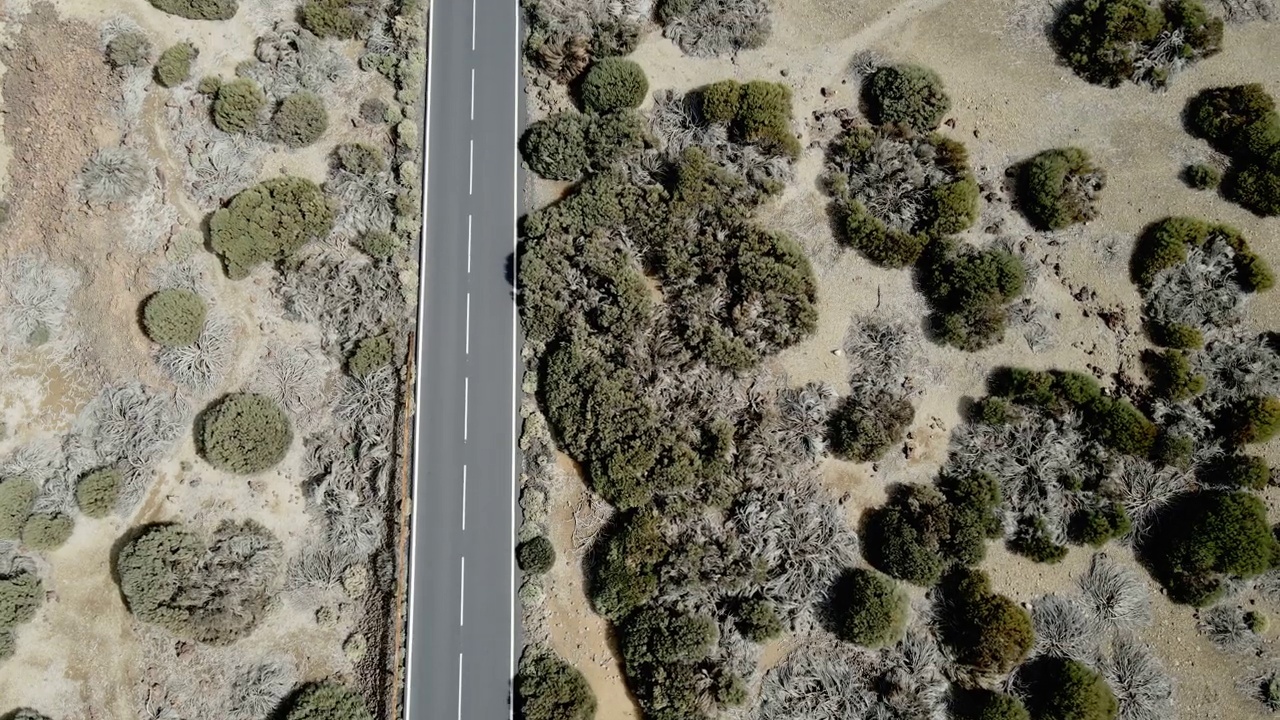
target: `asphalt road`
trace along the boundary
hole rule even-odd
[[[519,125],[518,8],[517,0],[433,0],[430,12],[427,118],[424,131],[425,203],[418,341],[412,529],[410,555],[407,687],[403,715],[414,720],[497,720],[511,717],[511,682],[519,630],[516,613],[514,556],[516,471],[516,315],[506,264],[514,249],[517,202],[517,134]]]

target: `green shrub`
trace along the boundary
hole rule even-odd
[[[1224,435],[1229,442],[1237,445],[1264,442],[1273,438],[1280,429],[1280,399],[1268,396],[1252,396],[1236,402],[1226,410],[1222,422]]]
[[[892,579],[870,570],[855,568],[844,572],[833,587],[830,603],[835,634],[845,641],[872,648],[893,644],[900,638],[905,628],[907,613],[907,597]]]
[[[216,76],[203,76],[197,84],[197,92],[203,95],[210,96],[216,96],[222,85],[222,79]]]
[[[1140,549],[1154,575],[1167,589],[1170,598],[1176,602],[1200,606],[1212,603],[1222,592],[1221,580],[1225,575],[1248,579],[1274,566],[1280,558],[1280,545],[1272,534],[1267,519],[1265,506],[1260,499],[1246,492],[1219,492],[1208,491],[1185,495],[1162,513],[1154,534],[1145,541]]]
[[[857,462],[867,462],[878,460],[893,445],[900,441],[914,417],[914,407],[905,399],[888,392],[883,392],[872,397],[852,396],[844,398],[829,415],[827,430],[828,443],[832,453],[840,458]]]
[[[1219,19],[1209,17],[1197,0],[1174,0],[1157,5],[1145,0],[1073,0],[1059,15],[1053,29],[1053,39],[1062,58],[1079,75],[1090,82],[1115,87],[1127,80],[1140,80],[1160,88],[1167,83],[1171,70],[1169,64],[1149,66],[1139,64],[1139,58],[1146,56],[1160,40],[1162,33],[1180,32],[1186,43],[1178,51],[1178,60],[1185,62],[1212,55],[1221,49],[1223,22]]]
[[[196,20],[229,20],[235,15],[238,8],[238,0],[148,0],[152,5],[161,11],[187,19]]]
[[[1190,247],[1203,245],[1212,231],[1212,225],[1196,219],[1185,217],[1170,217],[1149,226],[1138,239],[1131,262],[1131,274],[1134,281],[1144,287],[1149,286],[1160,272],[1184,263],[1187,258],[1187,252]]]
[[[1227,198],[1260,216],[1267,217],[1280,216],[1280,168],[1274,168],[1256,164],[1250,164],[1242,168],[1228,185]]]
[[[1221,456],[1206,466],[1200,474],[1201,481],[1208,485],[1218,485],[1226,488],[1244,490],[1261,490],[1271,483],[1273,472],[1266,460],[1261,457],[1231,453]]]
[[[757,80],[743,84],[733,80],[723,80],[701,88],[695,96],[702,113],[703,120],[710,123],[727,123],[732,139],[738,142],[756,145],[769,154],[796,159],[800,153],[799,143],[791,129],[792,111],[792,99],[790,89],[783,84]]]
[[[0,575],[0,633],[11,631],[17,626],[33,619],[45,597],[45,593],[40,578],[33,573],[23,569]]]
[[[1042,151],[1025,164],[1020,185],[1021,205],[1031,223],[1040,229],[1055,230],[1096,217],[1094,195],[1105,185],[1105,172],[1093,164],[1085,151],[1077,148],[1063,148]]]
[[[114,37],[106,44],[106,57],[109,64],[114,68],[139,67],[149,62],[152,51],[152,45],[146,34],[140,31],[125,31]]]
[[[867,85],[867,98],[874,122],[881,124],[900,124],[920,133],[935,130],[951,107],[951,101],[943,89],[941,78],[933,70],[915,65],[893,65],[882,67],[871,76]]]
[[[598,116],[592,116],[586,128],[585,139],[590,165],[598,170],[609,167],[619,160],[643,150],[647,141],[646,121],[636,112],[625,110]]]
[[[209,222],[211,247],[222,258],[228,277],[241,280],[259,263],[288,257],[310,241],[327,235],[332,226],[333,214],[322,191],[314,182],[301,178],[285,176],[264,181],[237,194],[226,207],[215,212]]]
[[[390,109],[388,102],[381,98],[375,97],[371,97],[362,101],[359,110],[360,117],[366,122],[376,124],[382,124],[386,122],[387,114]]]
[[[703,119],[708,122],[717,123],[731,123],[737,118],[743,87],[741,83],[731,79],[716,82],[704,87],[698,91],[697,96]]]
[[[254,81],[248,78],[236,78],[219,85],[212,105],[213,121],[218,128],[229,133],[243,133],[257,126],[266,103],[266,96],[260,86]]]
[[[619,622],[637,608],[650,601],[658,593],[658,571],[672,550],[660,530],[660,518],[653,511],[638,511],[624,514],[614,526],[604,534],[589,573],[588,591],[594,611],[615,622]]]
[[[522,149],[526,161],[534,172],[545,178],[556,180],[576,180],[586,171],[590,162],[587,149],[586,136],[587,128],[590,123],[587,116],[573,111],[568,111],[551,115],[532,124],[522,137]]]
[[[551,542],[547,537],[539,535],[519,544],[516,549],[517,564],[521,570],[528,574],[535,575],[543,574],[553,567],[556,556],[554,548]]]
[[[1025,280],[1025,271],[1020,261],[1009,252],[997,249],[976,250],[964,249],[957,241],[935,240],[918,260],[919,284],[935,313],[931,320],[938,338],[944,342],[968,351],[973,351],[986,347],[1002,338],[1007,316],[1007,304],[1023,291]]]
[[[1056,564],[1066,557],[1068,549],[1054,542],[1042,518],[1022,518],[1008,544],[1010,551],[1039,563]]]
[[[341,168],[356,175],[369,176],[386,170],[388,166],[385,155],[380,148],[361,142],[353,142],[339,144],[333,152]]]
[[[1011,404],[1004,398],[989,396],[977,400],[974,404],[970,419],[974,422],[990,425],[1000,425],[1008,423],[1014,416],[1014,411]]]
[[[1266,615],[1258,611],[1246,611],[1242,618],[1246,627],[1253,633],[1258,634],[1264,633],[1268,625],[1268,619]]]
[[[290,699],[288,712],[284,716],[284,720],[374,720],[360,693],[354,689],[329,681],[307,684]]]
[[[1027,690],[1027,707],[1036,720],[1116,720],[1118,712],[1118,704],[1113,692],[1102,676],[1078,661],[1052,656],[1041,656],[1024,668]]]
[[[709,617],[684,612],[672,607],[648,604],[631,615],[623,626],[620,643],[628,682],[645,717],[662,717],[661,712],[672,718],[696,717],[699,713],[696,672],[699,664],[708,659],[717,637],[716,623]],[[716,694],[720,702],[742,696],[741,679],[718,678],[725,688]]]
[[[22,544],[39,551],[49,551],[54,550],[63,545],[70,536],[74,527],[74,520],[69,516],[59,512],[33,513],[27,519],[22,531]]]
[[[196,59],[198,52],[194,45],[188,42],[182,42],[171,46],[161,53],[154,69],[154,74],[157,82],[164,87],[169,88],[174,87],[188,80],[190,76],[192,62]]]
[[[143,328],[148,337],[159,344],[168,347],[179,347],[193,344],[198,340],[203,329],[208,309],[203,300],[193,292],[185,289],[172,288],[155,292],[144,301],[142,313]]]
[[[1073,543],[1086,544],[1096,547],[1101,547],[1110,539],[1125,536],[1131,529],[1131,521],[1124,506],[1117,502],[1105,502],[1100,504],[1086,507],[1076,511],[1071,517],[1068,529],[1068,534]]]
[[[1275,284],[1275,278],[1268,264],[1259,256],[1246,248],[1236,251],[1235,258],[1236,278],[1242,289],[1247,292],[1260,292],[1272,288]]]
[[[1031,720],[1030,714],[1019,698],[1001,692],[980,688],[954,691],[952,720]]]
[[[885,227],[883,222],[869,213],[861,204],[855,201],[845,208],[842,229],[843,239],[873,262],[884,267],[893,268],[907,267],[915,263],[929,243],[929,236],[922,233],[912,234]]]
[[[302,25],[316,35],[323,38],[353,39],[365,31],[369,23],[369,17],[363,10],[361,0],[305,0],[301,8],[300,15]]]
[[[371,230],[356,237],[353,242],[357,248],[374,259],[387,259],[392,257],[404,247],[405,243],[403,236],[387,231]]]
[[[1176,402],[1181,402],[1204,392],[1206,380],[1204,376],[1194,372],[1190,360],[1184,351],[1173,349],[1163,351],[1147,351],[1143,356],[1145,370],[1152,384],[1152,391],[1156,396]]]
[[[238,474],[254,474],[268,469],[281,461],[289,449],[293,436],[289,421],[283,411],[269,398],[263,395],[238,393],[228,395],[214,403],[205,410],[199,427],[198,444],[202,456],[216,468]]]
[[[522,659],[515,679],[516,715],[525,720],[592,720],[595,716],[597,703],[589,685],[578,670],[556,656],[547,653]]]
[[[1215,189],[1220,185],[1222,178],[1221,172],[1216,168],[1208,164],[1201,163],[1189,165],[1185,168],[1183,174],[1184,181],[1191,188],[1200,190]]]
[[[0,478],[0,540],[19,540],[27,519],[31,513],[34,502],[39,490],[33,481],[23,477]]]
[[[642,104],[648,92],[648,83],[645,73],[637,62],[618,57],[608,57],[595,62],[587,72],[581,84],[580,93],[583,106],[586,111],[593,113],[604,113],[637,108]]]
[[[1192,326],[1179,323],[1149,323],[1148,332],[1151,336],[1152,341],[1161,346],[1175,349],[1188,350],[1203,348],[1204,343],[1202,330]]]
[[[117,502],[122,478],[120,471],[114,468],[103,468],[88,473],[77,483],[75,492],[77,504],[82,513],[91,518],[102,518],[113,511]]]
[[[394,348],[389,335],[378,335],[363,338],[358,342],[355,350],[347,362],[347,369],[349,374],[357,378],[365,378],[380,369],[386,367],[392,363],[394,352]]]
[[[782,634],[784,628],[774,605],[771,601],[761,598],[748,598],[738,604],[735,614],[739,631],[746,637],[756,643],[764,643]]]
[[[280,104],[272,118],[272,126],[275,138],[291,148],[300,148],[314,143],[321,137],[328,127],[328,116],[322,100],[316,95],[308,91],[299,91],[288,96]]]
[[[1206,140],[1217,149],[1230,155],[1238,154],[1242,145],[1244,130],[1275,112],[1276,106],[1274,100],[1258,82],[1242,85],[1207,88],[1191,98],[1188,102],[1185,114],[1188,128],[1193,135]]]
[[[1089,432],[1102,444],[1120,453],[1140,457],[1148,455],[1153,447],[1157,433],[1157,427],[1136,408],[1126,400],[1107,397],[1100,397],[1085,407]]]
[[[1190,469],[1195,451],[1195,444],[1191,437],[1161,429],[1158,434],[1150,459],[1156,464],[1186,470]]]
[[[991,591],[989,578],[981,571],[958,567],[945,578],[939,602],[941,606],[940,641],[951,649],[958,663],[985,671],[1006,672],[1023,659],[1030,649],[1034,638],[1030,615],[1009,598]]]

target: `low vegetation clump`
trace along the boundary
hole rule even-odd
[[[1048,564],[1056,564],[1066,557],[1069,548],[1055,541],[1044,519],[1039,516],[1025,516],[1020,519],[1008,542],[1008,550],[1034,562]]]
[[[146,34],[140,31],[126,31],[117,35],[106,44],[106,59],[113,68],[139,67],[151,61],[152,45]]]
[[[172,288],[155,292],[145,300],[142,309],[142,326],[148,337],[155,342],[166,347],[178,347],[192,345],[198,340],[203,329],[207,314],[207,305],[197,294],[187,289]]]
[[[1208,141],[1214,148],[1231,156],[1232,164],[1227,177],[1223,179],[1226,197],[1258,215],[1266,217],[1280,215],[1280,118],[1274,99],[1260,83],[1208,88],[1189,100],[1185,115],[1190,133]]]
[[[310,241],[327,235],[333,225],[333,213],[322,191],[315,183],[303,178],[285,176],[264,181],[237,194],[226,207],[215,211],[209,222],[211,248],[221,257],[229,279],[243,279],[259,263],[288,257]]]
[[[26,477],[9,477],[0,479],[0,540],[18,540],[29,516],[38,493],[38,487]]]
[[[963,145],[936,134],[920,135],[890,127],[856,127],[835,138],[828,150],[824,184],[835,203],[840,229],[839,237],[876,263],[890,268],[913,265],[931,240],[966,230],[978,216],[978,186],[969,169],[967,152]]]
[[[791,128],[792,112],[792,99],[790,89],[783,84],[757,80],[741,83],[732,79],[720,81],[697,90],[697,100],[704,121],[727,126],[734,141],[757,146],[767,153],[794,159],[800,155],[800,144]]]
[[[164,12],[191,20],[228,20],[235,16],[238,9],[238,0],[148,0],[153,6]]]
[[[192,64],[198,54],[196,47],[189,42],[182,42],[174,45],[162,52],[157,61],[154,70],[156,80],[162,87],[171,88],[187,81],[190,77]]]
[[[1171,600],[1200,607],[1211,603],[1224,592],[1223,582],[1227,577],[1250,578],[1280,564],[1280,544],[1272,534],[1263,502],[1251,493],[1240,491],[1204,491],[1186,495],[1164,512],[1154,534],[1142,544],[1141,551],[1154,575],[1166,588]]]
[[[958,568],[945,578],[940,599],[940,639],[953,653],[958,663],[984,671],[1006,672],[1026,657],[1034,641],[1034,637],[1030,615],[1009,598],[991,591],[988,576],[977,570]]]
[[[585,679],[579,671],[555,655],[548,653],[533,655],[529,652],[521,661],[515,680],[517,716],[529,720],[590,720],[595,717],[597,703],[594,695]]]
[[[951,100],[944,90],[941,78],[931,69],[916,65],[888,65],[877,70],[867,81],[866,96],[873,121],[878,124],[901,125],[920,133],[936,130],[951,107]]]
[[[1146,372],[1151,382],[1151,389],[1155,396],[1175,402],[1182,402],[1202,393],[1205,389],[1206,379],[1204,375],[1196,373],[1186,352],[1178,349],[1168,349],[1163,351],[1150,351],[1144,354],[1143,359]]]
[[[130,534],[115,559],[114,570],[128,609],[139,619],[160,626],[180,636],[215,645],[227,645],[250,633],[267,613],[280,574],[282,549],[279,540],[262,526],[250,521],[242,523],[223,522],[208,541],[178,523],[150,525]]]
[[[362,34],[368,26],[371,19],[365,7],[371,5],[365,0],[305,0],[300,11],[300,18],[303,26],[317,36],[323,38],[353,39]]]
[[[394,256],[405,247],[405,240],[403,236],[393,232],[382,230],[371,230],[357,236],[352,242],[356,247],[370,257],[377,260],[384,260]]]
[[[69,538],[74,528],[74,522],[71,517],[60,512],[37,512],[31,514],[27,519],[22,531],[22,544],[38,551],[50,551],[62,546]]]
[[[228,133],[244,133],[258,126],[267,101],[266,95],[258,83],[248,78],[236,78],[218,85],[211,107],[213,122],[221,130]]]
[[[1253,292],[1267,289],[1274,285],[1274,277],[1264,260],[1251,250],[1241,233],[1230,226],[1210,223],[1189,217],[1169,217],[1148,226],[1138,240],[1130,266],[1133,280],[1144,288],[1150,288],[1161,273],[1186,263],[1190,250],[1207,247],[1216,241],[1224,244],[1230,249],[1235,271],[1235,278],[1243,292]]]
[[[1262,443],[1274,437],[1280,429],[1280,398],[1268,396],[1249,396],[1239,400],[1224,410],[1220,424],[1223,435],[1229,444],[1236,445]]]
[[[1079,661],[1057,657],[1043,656],[1030,663],[1021,673],[1026,690],[1027,707],[1036,720],[1112,720],[1117,718],[1119,706],[1113,690],[1102,676]]]
[[[577,79],[593,60],[629,55],[638,43],[650,6],[643,7],[591,5],[569,7],[553,0],[530,0],[522,4],[529,30],[524,46],[524,52],[530,63],[558,82],[567,84]]]
[[[918,262],[920,285],[934,311],[930,321],[933,332],[940,341],[967,351],[975,351],[1000,341],[1008,321],[1009,303],[1023,292],[1026,274],[1022,262],[1010,252],[997,248],[977,250],[948,239],[940,239],[932,242]]]
[[[291,148],[298,148],[313,144],[322,136],[328,126],[328,116],[322,100],[316,95],[308,91],[299,91],[288,96],[282,101],[272,117],[272,129],[276,139]]]
[[[1206,466],[1200,480],[1207,485],[1214,485],[1229,489],[1261,491],[1272,482],[1273,470],[1266,460],[1260,457],[1235,453],[1228,453],[1218,458]]]
[[[914,418],[915,410],[908,400],[888,392],[880,392],[869,398],[857,395],[844,398],[828,416],[827,443],[832,453],[839,458],[856,462],[870,462],[880,459],[891,446],[899,442]]]
[[[784,632],[784,628],[773,603],[763,598],[749,598],[738,605],[735,614],[738,629],[746,637],[754,642],[764,643],[779,636]]]
[[[547,537],[539,535],[519,544],[516,549],[517,563],[520,569],[528,574],[535,575],[545,573],[553,567],[555,560],[555,551],[551,542]]]
[[[862,527],[863,553],[872,565],[888,575],[917,585],[928,586],[936,583],[950,564],[974,565],[984,557],[986,540],[1002,535],[999,486],[992,478],[976,475],[958,478],[942,477],[937,486],[903,485],[893,489],[886,504],[868,512]]]
[[[663,711],[669,712],[672,717],[696,717],[700,714],[694,681],[701,663],[708,659],[718,635],[715,621],[707,616],[686,612],[670,606],[652,604],[644,606],[628,617],[623,627],[621,648],[628,679],[641,709],[647,714]],[[741,703],[746,698],[742,678],[735,676],[716,679],[725,686],[717,704],[724,706]],[[736,703],[726,702],[731,698],[737,699]]]
[[[867,569],[853,568],[840,577],[832,591],[829,603],[834,633],[843,640],[865,647],[874,648],[892,644],[902,636],[907,618],[907,596],[892,579]]]
[[[610,57],[596,61],[588,70],[580,88],[580,94],[583,107],[587,112],[601,114],[638,108],[648,94],[648,79],[638,63],[624,58]]]
[[[288,712],[283,715],[283,720],[373,720],[373,715],[369,712],[361,694],[356,690],[332,681],[323,681],[306,685],[289,700]]]
[[[103,518],[114,510],[119,495],[122,478],[121,472],[114,468],[103,468],[87,473],[76,485],[75,494],[77,505],[82,513],[91,518]]]
[[[1068,530],[1069,536],[1073,542],[1100,547],[1113,538],[1119,538],[1128,534],[1132,528],[1132,522],[1123,504],[1112,501],[1081,508],[1072,515]]]
[[[394,347],[390,337],[385,334],[362,338],[357,344],[356,349],[347,360],[347,372],[355,378],[365,378],[380,369],[386,367],[392,363],[394,352]]]
[[[1061,12],[1053,30],[1053,39],[1063,60],[1079,75],[1090,82],[1115,88],[1128,80],[1158,89],[1167,86],[1173,75],[1191,63],[1220,52],[1223,35],[1223,21],[1207,13],[1199,0],[1174,0],[1158,3],[1151,0],[1074,0]]]
[[[283,459],[292,442],[293,434],[289,420],[282,410],[267,396],[239,392],[220,399],[204,411],[199,427],[198,444],[202,456],[216,468],[238,474],[255,474],[271,468]]]
[[[974,689],[956,691],[952,703],[954,720],[1031,720],[1031,716],[1022,701],[1014,696],[992,690],[978,688]]]
[[[601,170],[609,167],[616,161],[639,151],[645,147],[647,134],[642,119],[629,109],[600,115],[590,115],[569,111],[555,114],[531,124],[522,139],[521,148],[530,169],[542,177],[555,180],[576,180],[592,169]]]
[[[696,57],[711,57],[734,54],[741,50],[763,47],[772,29],[770,3],[766,0],[665,0],[657,5],[658,20],[662,24],[664,36],[672,40],[684,53]]]
[[[15,648],[14,631],[20,625],[33,619],[45,597],[45,592],[40,578],[29,570],[20,569],[0,574],[0,661],[7,659],[13,654]]]
[[[658,589],[658,573],[671,551],[671,547],[661,533],[658,516],[653,511],[637,510],[622,515],[602,537],[588,579],[588,589],[593,609],[601,615],[615,622],[619,622],[636,609],[655,597]]]
[[[129,200],[140,194],[150,184],[151,174],[147,162],[135,149],[124,147],[108,147],[98,151],[85,162],[79,180],[79,188],[82,199],[90,203],[109,203]]]
[[[1022,166],[1019,190],[1021,207],[1033,225],[1044,230],[1058,230],[1096,217],[1095,199],[1105,185],[1105,171],[1093,164],[1086,151],[1077,148],[1064,148],[1042,151]]]
[[[361,142],[339,144],[334,151],[334,156],[340,167],[349,172],[361,176],[368,176],[386,170],[388,166],[386,156],[380,148]]]
[[[1184,170],[1183,177],[1188,186],[1194,189],[1200,190],[1217,189],[1222,181],[1222,173],[1216,168],[1207,164],[1200,163],[1187,166]]]

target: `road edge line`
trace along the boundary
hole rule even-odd
[[[512,3],[515,14],[514,31],[514,76],[513,91],[515,98],[513,109],[512,163],[513,206],[512,249],[512,370],[512,451],[511,462],[512,470],[510,548],[509,554],[510,570],[510,604],[509,687],[508,720],[514,720],[516,659],[515,652],[515,632],[517,605],[515,546],[517,534],[517,504],[519,492],[519,479],[516,459],[520,448],[519,434],[520,358],[518,339],[518,228],[520,188],[519,177],[519,153],[515,149],[519,147],[520,134],[521,80],[521,16],[520,3]]]

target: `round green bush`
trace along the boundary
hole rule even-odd
[[[1152,384],[1152,392],[1158,397],[1178,402],[1188,400],[1204,391],[1206,380],[1203,375],[1195,373],[1186,351],[1172,349],[1163,351],[1151,351],[1144,353],[1142,358],[1145,370]]]
[[[88,473],[77,483],[75,492],[77,504],[82,513],[91,518],[102,518],[112,512],[118,499],[122,478],[121,472],[114,468],[103,468]]]
[[[873,648],[892,644],[900,638],[905,628],[907,612],[907,597],[892,579],[873,571],[861,568],[854,568],[842,574],[832,590],[831,609],[834,633],[842,639],[861,646]]]
[[[1027,706],[1035,720],[1115,720],[1118,713],[1118,704],[1113,692],[1103,677],[1078,661],[1052,656],[1042,656],[1024,668],[1027,690]]]
[[[19,539],[38,493],[38,487],[30,480],[24,477],[8,477],[0,480],[0,540],[15,540]]]
[[[1192,350],[1201,348],[1204,344],[1203,334],[1201,330],[1189,325],[1178,323],[1151,323],[1147,328],[1153,342],[1164,347],[1182,350]]]
[[[362,696],[355,690],[330,681],[324,681],[307,685],[295,694],[289,704],[289,710],[284,716],[284,720],[373,720],[373,716],[369,712]]]
[[[1085,151],[1077,148],[1063,148],[1043,151],[1026,163],[1020,188],[1022,208],[1034,225],[1042,230],[1056,230],[1093,218],[1096,214],[1093,196],[1105,185],[1105,173],[1093,164]]]
[[[1280,216],[1280,169],[1257,164],[1248,164],[1238,172],[1228,186],[1228,198],[1256,214],[1265,217]]]
[[[108,42],[106,46],[106,57],[109,64],[114,68],[135,67],[141,66],[149,62],[152,51],[151,43],[148,37],[140,31],[127,31],[121,33]]]
[[[328,116],[322,100],[316,95],[308,91],[299,91],[285,98],[277,109],[272,119],[273,132],[277,140],[292,148],[298,148],[313,144],[322,136],[328,126]]]
[[[932,69],[910,64],[885,66],[871,76],[867,86],[867,99],[874,121],[880,124],[900,124],[918,132],[927,132],[936,129],[951,107],[951,100],[945,92],[941,78]]]
[[[286,258],[310,241],[327,235],[332,227],[333,213],[320,187],[308,179],[285,176],[264,181],[237,194],[226,207],[216,211],[209,220],[210,242],[213,250],[221,256],[228,276],[232,279],[242,279],[260,262]]]
[[[647,137],[646,122],[639,114],[633,111],[621,111],[598,116],[593,116],[586,129],[585,138],[590,165],[598,170],[608,168],[617,161],[634,154],[644,149]]]
[[[319,37],[326,38],[352,39],[358,36],[368,28],[370,18],[366,13],[361,11],[361,3],[357,0],[306,0],[301,7],[300,15],[303,26]]]
[[[334,154],[339,164],[343,169],[357,175],[368,176],[387,170],[388,164],[385,155],[380,148],[361,142],[339,144],[334,150]]]
[[[553,567],[556,555],[553,545],[547,537],[539,535],[519,544],[516,549],[517,564],[522,571],[531,575],[539,575],[545,573]]]
[[[517,716],[527,720],[592,720],[595,716],[597,704],[589,684],[578,670],[559,658],[548,653],[522,660],[515,679],[515,687]]]
[[[782,634],[784,629],[774,604],[765,598],[749,598],[739,603],[736,611],[737,627],[743,635],[754,642],[764,643]]]
[[[608,57],[600,60],[593,64],[584,77],[580,90],[581,100],[585,110],[594,113],[604,113],[637,108],[642,104],[648,92],[648,83],[645,73],[639,64],[633,61],[617,57]]]
[[[1251,83],[1242,85],[1207,88],[1191,98],[1188,102],[1185,114],[1188,128],[1192,134],[1207,141],[1217,149],[1228,154],[1238,154],[1244,130],[1275,111],[1275,101],[1261,83]]]
[[[1057,544],[1050,535],[1041,517],[1022,518],[1008,543],[1009,551],[1027,558],[1037,563],[1056,564],[1066,557],[1068,550],[1065,546]]]
[[[1073,514],[1069,522],[1068,533],[1071,540],[1077,543],[1100,547],[1110,539],[1124,536],[1131,530],[1131,521],[1125,507],[1117,502],[1109,502],[1080,509]]]
[[[857,462],[869,462],[879,459],[891,446],[900,441],[914,418],[915,409],[910,402],[891,393],[885,392],[872,397],[852,396],[844,398],[831,413],[828,419],[827,432],[828,443],[833,454],[840,458]]]
[[[164,12],[191,20],[229,20],[235,15],[238,9],[238,0],[149,0],[151,5]]]
[[[1185,43],[1178,50],[1180,60],[1191,61],[1214,54],[1220,50],[1223,32],[1222,20],[1208,15],[1198,0],[1179,0],[1159,4],[1144,0],[1072,0],[1060,12],[1053,28],[1053,39],[1060,56],[1080,76],[1090,82],[1115,87],[1129,79],[1138,79],[1158,87],[1166,85],[1170,76],[1168,66],[1143,67],[1138,60],[1147,56],[1165,33],[1179,33]]]
[[[193,344],[198,340],[203,329],[208,309],[204,302],[196,293],[185,289],[172,288],[155,292],[145,300],[142,313],[143,329],[151,340],[167,347],[179,347]]]
[[[154,74],[157,82],[164,87],[170,88],[179,85],[190,78],[192,62],[196,59],[198,52],[194,45],[188,42],[182,42],[167,48],[159,57],[154,69]]]
[[[1216,168],[1207,164],[1200,163],[1189,165],[1185,168],[1183,174],[1183,179],[1189,187],[1200,190],[1213,189],[1218,187],[1222,179],[1222,173]]]
[[[381,98],[375,97],[364,99],[361,104],[359,110],[359,114],[362,119],[368,123],[381,124],[387,122],[386,118],[389,110],[389,105],[387,101]]]
[[[237,474],[253,474],[269,469],[283,459],[293,439],[290,423],[284,412],[268,397],[256,394],[241,393],[229,395],[217,401],[204,411],[199,427],[198,443],[202,456],[214,467]]]
[[[709,85],[698,91],[698,100],[703,119],[708,122],[717,123],[728,123],[736,119],[738,112],[743,90],[742,84],[732,79],[726,79]]]
[[[1015,697],[1004,693],[982,688],[955,691],[952,720],[1030,720],[1030,715],[1022,701]]]
[[[376,371],[391,364],[394,351],[393,345],[389,337],[385,335],[378,335],[361,339],[357,346],[355,351],[348,360],[347,367],[349,373],[355,378],[364,378]]]
[[[70,536],[74,527],[74,522],[71,517],[59,512],[53,513],[34,513],[29,516],[23,528],[22,535],[22,543],[31,548],[41,551],[49,551],[54,550],[63,545]]]
[[[216,96],[223,83],[221,79],[217,76],[203,76],[197,84],[197,92],[203,95],[210,96]]]
[[[989,579],[981,571],[957,567],[944,581],[940,602],[942,619],[940,629],[940,640],[951,649],[958,663],[986,671],[1006,672],[1024,658],[1030,649],[1034,638],[1030,615],[1010,598],[991,592]]]
[[[1208,465],[1201,474],[1201,481],[1209,485],[1216,485],[1231,489],[1250,490],[1261,490],[1271,483],[1274,471],[1264,458],[1233,453],[1224,455]]]
[[[248,78],[236,78],[219,85],[212,105],[212,115],[215,126],[227,133],[243,133],[258,125],[267,99],[258,83]]]
[[[1238,445],[1264,442],[1274,437],[1280,429],[1280,399],[1268,396],[1254,396],[1238,401],[1227,410],[1224,420],[1224,434],[1229,441]]]
[[[38,576],[26,569],[0,575],[0,633],[10,631],[18,625],[30,621],[35,615],[45,596],[42,582]]]
[[[522,150],[531,170],[544,178],[556,180],[576,180],[587,170],[590,161],[587,150],[586,135],[589,122],[586,116],[574,111],[568,111],[549,116],[532,124],[522,138]]]
[[[385,259],[393,257],[405,244],[404,237],[390,231],[372,230],[356,237],[353,241],[357,248],[374,259]]]

